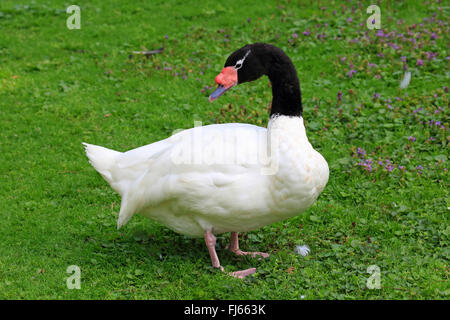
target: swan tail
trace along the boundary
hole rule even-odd
[[[139,212],[141,208],[149,204],[144,200],[148,198],[145,193],[146,193],[146,188],[142,184],[146,177],[150,169],[146,169],[138,178],[127,190],[122,197],[121,207],[117,223],[117,229],[118,229],[129,221],[134,214],[134,213]]]
[[[134,214],[136,212],[143,206],[142,199],[145,199],[143,193],[146,189],[141,187],[142,178],[144,179],[149,169],[147,168],[142,172],[137,173],[120,166],[120,161],[122,161],[124,153],[119,152],[99,146],[83,143],[88,158],[90,163],[110,185],[114,190],[120,194],[122,198],[120,211],[117,223],[117,227],[118,229],[129,221]],[[132,169],[136,167],[131,166]]]
[[[129,197],[126,195],[122,197],[122,199],[120,211],[117,222],[117,229],[119,229],[125,224],[129,221],[134,214],[134,210],[135,208],[129,204]]]
[[[116,190],[115,186],[116,184],[113,173],[116,166],[117,157],[123,153],[116,151],[99,146],[85,143],[83,142],[85,148],[86,154],[89,159],[90,163],[115,190],[121,194],[120,190]]]

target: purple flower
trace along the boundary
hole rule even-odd
[[[438,38],[438,37],[434,31],[430,36],[431,39],[434,40]]]
[[[351,69],[347,74],[347,75],[350,79],[357,71],[353,69]]]
[[[434,59],[438,54],[438,52],[432,53],[434,52],[425,52],[426,55],[428,60]]]
[[[298,34],[296,33],[294,33],[290,36],[295,39],[298,38]]]
[[[309,30],[305,30],[303,33],[304,36],[309,36],[310,35],[310,31]]]
[[[399,48],[399,46],[397,44],[393,43],[389,43],[389,47],[390,45],[394,50],[398,50]]]
[[[419,66],[423,66],[423,60],[419,58],[420,59],[417,59],[416,65]]]
[[[365,158],[363,157],[367,154],[366,153],[365,149],[363,149],[359,147],[357,149],[357,155],[361,157],[361,158]]]
[[[416,168],[419,174],[422,174],[423,167],[420,165],[419,164]]]
[[[350,23],[354,20],[350,17],[346,19],[347,24],[348,23]]]
[[[373,98],[373,100],[375,100],[379,98],[380,96],[380,94],[378,93],[374,93]]]
[[[373,172],[372,171],[373,160],[372,159],[368,159],[366,160],[362,160],[356,165],[362,166],[364,169],[365,170],[369,172]]]
[[[378,31],[376,34],[377,37],[383,37],[384,35],[383,31],[381,29],[379,30]]]
[[[416,138],[412,136],[409,136],[408,139],[409,141],[414,142],[416,141]]]

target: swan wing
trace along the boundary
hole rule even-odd
[[[264,157],[267,133],[266,128],[245,124],[230,123],[197,127],[182,131],[164,140],[123,153],[117,163],[117,167],[127,181],[127,187],[122,195],[122,201],[118,224],[118,228],[126,223],[134,213],[148,210],[157,207],[162,203],[172,204],[174,211],[178,210],[184,212],[202,212],[206,214],[225,214],[229,207],[231,197],[236,197],[236,206],[242,208],[247,199],[256,188],[260,188],[264,177],[261,173],[261,164]]]

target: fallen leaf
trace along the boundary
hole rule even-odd
[[[290,267],[285,271],[290,274],[295,270],[295,269],[292,265],[291,267]]]

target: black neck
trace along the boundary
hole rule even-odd
[[[269,71],[268,76],[272,85],[272,93],[273,97],[270,116],[277,115],[294,116],[301,117],[303,109],[302,107],[301,94],[299,82],[295,68],[289,58],[286,55],[282,65],[277,65],[277,68]]]

